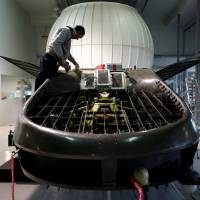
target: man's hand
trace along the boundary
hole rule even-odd
[[[79,70],[80,68],[81,67],[77,64],[76,66],[75,64],[75,70]]]
[[[65,70],[67,73],[71,68],[69,64],[70,63],[66,61],[62,63],[62,67],[66,69]]]
[[[82,74],[81,70],[78,68],[80,67],[76,68],[75,67],[74,71],[77,75],[79,79],[81,78],[81,74]]]

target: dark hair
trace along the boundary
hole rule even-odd
[[[85,28],[83,26],[77,25],[76,25],[74,29],[75,29],[76,32],[80,32],[78,33],[83,36],[85,35]]]

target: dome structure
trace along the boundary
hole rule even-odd
[[[86,3],[82,3],[73,5],[64,9],[61,14],[55,22],[49,34],[47,46],[57,29],[66,25],[70,26],[81,25],[85,27],[86,33],[82,39],[78,40],[72,40],[71,52],[79,64],[81,68],[93,68],[98,65],[108,63],[121,64],[123,68],[130,68],[135,66],[139,68],[152,68],[154,50],[152,38],[149,30],[144,21],[135,8],[123,4],[111,2],[90,2]]]

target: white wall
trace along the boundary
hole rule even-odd
[[[195,40],[195,26],[194,26],[192,27],[190,28],[192,29],[188,29],[185,33],[185,52],[186,56],[188,54],[195,54],[195,45],[196,47]],[[197,48],[200,49],[200,47]]]
[[[4,56],[12,58],[26,61],[34,63],[36,59],[34,57],[34,49],[32,32],[33,30],[31,25],[29,16],[26,13],[14,0],[0,0],[0,56]],[[23,104],[23,99],[17,98],[19,99],[10,99],[0,100],[0,125],[5,124],[17,119],[18,113],[21,109]],[[2,75],[8,75],[9,77],[34,78],[32,75],[13,65],[4,60],[5,59],[0,58],[0,91],[2,91]]]
[[[176,24],[165,25],[159,18],[155,18],[148,16],[144,16],[144,20],[145,20],[149,28],[152,35],[153,40],[154,44],[154,51],[155,55],[176,55],[177,53],[177,29]],[[182,41],[182,36],[181,38],[181,43]]]
[[[2,81],[1,84],[2,88],[1,86],[1,95],[2,99],[8,98],[12,98],[10,97],[14,98],[14,93],[16,90],[18,86],[18,84],[20,88],[19,82],[19,78],[14,76],[2,75],[1,80]]]
[[[154,51],[155,55],[176,56],[177,54],[177,22],[171,23],[173,24],[166,25],[158,18],[151,18],[148,16],[144,17],[144,19],[147,24],[152,35],[153,40],[154,44]],[[184,27],[181,27],[180,36],[180,55],[184,55],[189,56],[194,55],[195,51],[195,26],[193,26],[193,27],[185,32],[185,52],[183,52],[183,48],[184,44],[183,43],[183,39]],[[199,45],[200,47],[200,42]]]
[[[32,33],[32,27],[30,23],[30,18],[26,13],[16,2],[17,1],[9,0],[0,0],[0,51],[0,55],[22,60],[33,62],[33,60],[34,62],[32,44],[33,46],[32,39],[31,35]]]
[[[157,67],[166,66],[170,64],[174,64],[173,63],[177,62],[177,57],[175,56],[155,56],[154,58],[154,62],[155,70]]]

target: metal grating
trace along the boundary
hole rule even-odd
[[[60,96],[52,97],[49,99],[44,99],[36,106],[27,112],[28,118],[32,121],[42,126],[68,132],[80,133],[85,134],[85,133],[94,134],[116,134],[143,131],[164,126],[170,123],[174,122],[182,116],[182,109],[176,105],[176,100],[163,92],[155,94],[151,92],[142,91],[135,93],[128,93],[125,91],[113,90],[109,91],[110,104],[107,102],[103,102],[101,108],[95,111],[92,108],[99,98],[99,94],[97,90],[80,90],[82,91],[67,94]],[[111,110],[109,106],[114,101],[117,109]]]

